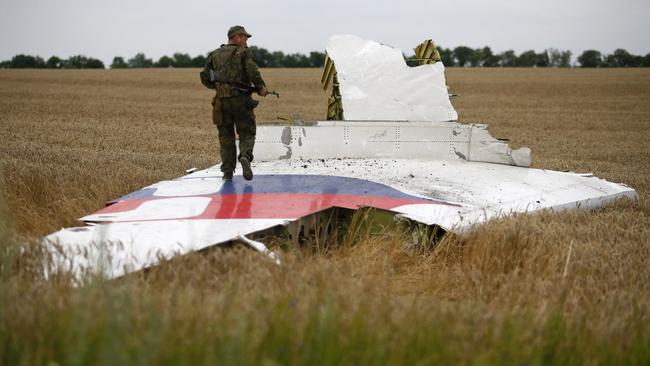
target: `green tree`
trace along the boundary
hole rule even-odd
[[[143,53],[138,53],[132,58],[128,60],[128,66],[131,68],[149,68],[153,66],[153,61],[150,59],[146,58],[145,54]]]
[[[325,54],[326,53],[313,51],[314,52],[310,52],[309,57],[309,61],[310,67],[322,67],[324,64],[325,58]]]
[[[260,48],[256,46],[251,46],[250,48],[252,52],[254,58],[256,62],[259,67],[267,67],[271,66],[272,60],[272,56],[270,52],[264,48]]]
[[[581,64],[581,67],[599,67],[603,65],[602,55],[599,51],[595,50],[585,50],[581,55],[577,57],[577,61]]]
[[[466,66],[470,61],[474,54],[474,50],[468,47],[464,46],[457,46],[453,51],[455,62],[456,65],[462,67]]]
[[[508,50],[499,54],[499,65],[503,67],[513,67],[517,65],[517,62],[518,58],[514,51],[515,50]]]
[[[166,68],[175,66],[174,65],[174,60],[168,56],[164,55],[163,56],[159,58],[159,60],[155,63],[155,67]]]
[[[570,67],[571,65],[571,61],[572,53],[570,50],[566,50],[561,52],[560,65],[560,67]]]
[[[10,63],[10,68],[43,68],[46,66],[45,62],[41,57],[21,54],[20,54],[13,57]]]
[[[309,67],[310,65],[310,61],[308,57],[302,54],[298,53],[292,53],[294,54],[289,54],[284,57],[283,63],[283,67]]]
[[[103,68],[105,67],[102,61],[97,59],[87,57],[83,55],[76,55],[68,58],[67,60],[63,61],[63,68],[72,69]]]
[[[559,67],[560,61],[561,53],[558,49],[552,48],[550,48],[546,50],[546,51],[549,57],[549,66],[554,67]]]
[[[642,57],[641,61],[641,65],[644,67],[650,67],[650,53],[649,53]]]
[[[613,60],[613,55],[609,54],[611,55],[607,55],[603,56],[601,66],[604,67],[618,67],[614,64],[616,63],[614,59]]]
[[[284,62],[285,56],[283,52],[279,51],[275,51],[271,53],[271,58],[268,67],[276,67],[274,68],[281,67],[285,67]]]
[[[207,60],[206,56],[202,55],[195,56],[197,57],[192,58],[191,63],[192,67],[204,67],[207,61]]]
[[[46,67],[52,69],[58,69],[63,67],[63,60],[60,58],[56,56],[51,56],[46,62]]]
[[[174,59],[173,65],[174,67],[183,68],[192,67],[192,59],[189,55],[184,53],[176,52],[173,56],[173,61]]]
[[[491,48],[486,46],[481,50],[480,51],[481,58],[480,62],[481,66],[486,67],[493,67],[498,66],[499,61],[499,57],[493,54]]]
[[[105,67],[104,63],[101,60],[93,58],[88,58],[87,62],[84,64],[83,68],[90,69],[104,69]]]
[[[441,57],[441,59],[442,63],[446,66],[455,66],[453,50],[452,50],[448,48],[443,48],[439,46],[438,45],[437,49]]]
[[[548,53],[544,50],[543,52],[536,54],[535,65],[533,66],[540,67],[548,67],[550,62]]]
[[[624,49],[616,49],[613,54],[607,55],[604,59],[603,66],[614,67],[636,67],[641,65],[641,60],[637,60],[637,57],[631,54]]]
[[[534,50],[529,50],[520,54],[517,58],[515,66],[522,67],[531,67],[535,65],[537,61],[537,55]]]
[[[472,53],[470,55],[468,60],[471,67],[478,67],[482,66],[482,60],[483,56],[482,53],[483,49],[474,49]]]
[[[127,68],[128,66],[123,57],[117,56],[115,57],[114,57],[112,62],[110,66],[111,69],[120,69]]]
[[[548,66],[555,67],[570,67],[571,57],[572,54],[571,51],[561,51],[554,48],[550,48],[546,50],[548,56],[549,62]]]
[[[69,69],[79,69],[83,68],[88,59],[86,56],[80,55],[70,56],[67,60],[64,61],[64,68]]]

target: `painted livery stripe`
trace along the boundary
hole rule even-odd
[[[314,175],[256,175],[254,181],[246,181],[240,176],[235,176],[232,182],[222,183],[220,177],[186,178],[173,181],[164,182],[164,184],[178,186],[190,180],[205,180],[205,187],[200,195],[249,194],[284,193],[315,194],[335,194],[355,196],[372,196],[424,200],[428,199],[411,195],[386,185],[362,179],[336,176]],[[111,202],[111,203],[129,200],[152,199],[162,197],[156,192],[164,188],[148,187],[121,197]],[[209,189],[213,186],[214,190]]]
[[[211,201],[200,215],[188,217],[182,219],[264,219],[285,218],[299,218],[334,206],[355,209],[361,206],[373,207],[388,210],[404,205],[421,204],[445,204],[419,199],[410,199],[387,197],[338,194],[280,193],[270,193],[268,194],[235,194],[209,195],[203,197],[210,197]],[[119,213],[129,212],[130,221],[149,220],[146,216],[138,217],[137,210],[144,202],[162,201],[166,199],[141,200],[134,199],[115,203],[99,211],[92,216],[99,218],[103,215],[115,222],[121,221]],[[173,219],[181,219],[177,217]]]

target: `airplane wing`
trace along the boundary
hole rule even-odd
[[[543,210],[585,209],[603,206],[621,197],[639,199],[633,188],[584,174],[530,168],[530,148],[511,149],[506,142],[490,136],[486,125],[460,123],[447,95],[442,63],[407,68],[398,50],[353,36],[335,36],[328,43],[328,54],[335,64],[342,98],[343,121],[322,121],[310,126],[259,126],[256,141],[253,181],[246,181],[237,174],[231,182],[222,182],[218,166],[189,174],[173,180],[159,182],[109,202],[105,208],[81,218],[85,226],[60,230],[45,237],[44,241],[61,260],[61,266],[80,274],[86,271],[99,272],[111,278],[158,264],[165,259],[237,240],[242,241],[278,262],[278,257],[262,244],[245,236],[289,223],[333,207],[352,209],[374,207],[414,221],[461,233],[478,224],[510,214]]]
[[[590,175],[525,168],[507,165],[463,161],[433,161],[385,158],[365,159],[334,159],[268,161],[253,164],[256,174],[253,181],[245,181],[239,174],[230,182],[222,183],[220,170],[216,166],[169,181],[163,181],[112,201],[108,206],[81,219],[89,225],[81,227],[64,229],[45,237],[46,242],[57,245],[68,257],[74,257],[74,271],[99,270],[111,278],[154,265],[165,259],[244,238],[250,234],[288,223],[332,207],[349,208],[372,207],[390,211],[405,218],[461,233],[473,225],[510,214],[545,209],[559,210],[601,207],[621,197],[637,198],[635,191],[626,186],[609,182]]]

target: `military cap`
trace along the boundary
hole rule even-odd
[[[247,37],[252,37],[252,35],[247,32],[246,31],[244,27],[239,25],[236,25],[231,27],[228,31],[228,39],[230,39],[234,36],[238,34],[241,34]]]

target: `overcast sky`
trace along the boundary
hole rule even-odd
[[[260,0],[226,1],[190,0],[180,1],[158,0],[0,0],[0,61],[21,53],[36,55],[46,58],[55,55],[64,58],[79,54],[102,59],[108,66],[114,56],[123,56],[126,60],[141,51],[154,60],[178,51],[192,55],[204,54],[225,42],[227,29],[233,24],[242,24],[253,35],[248,44],[289,53],[323,51],[328,37],[335,34],[353,34],[400,48],[407,54],[413,54],[412,48],[425,39],[431,38],[444,47],[468,46],[473,48],[490,46],[495,53],[513,48],[518,54],[531,48],[538,52],[550,47],[573,51],[574,57],[586,49],[595,49],[607,54],[621,47],[634,54],[644,55],[650,52],[650,0],[484,0],[429,1],[337,0],[320,1],[298,0]]]

